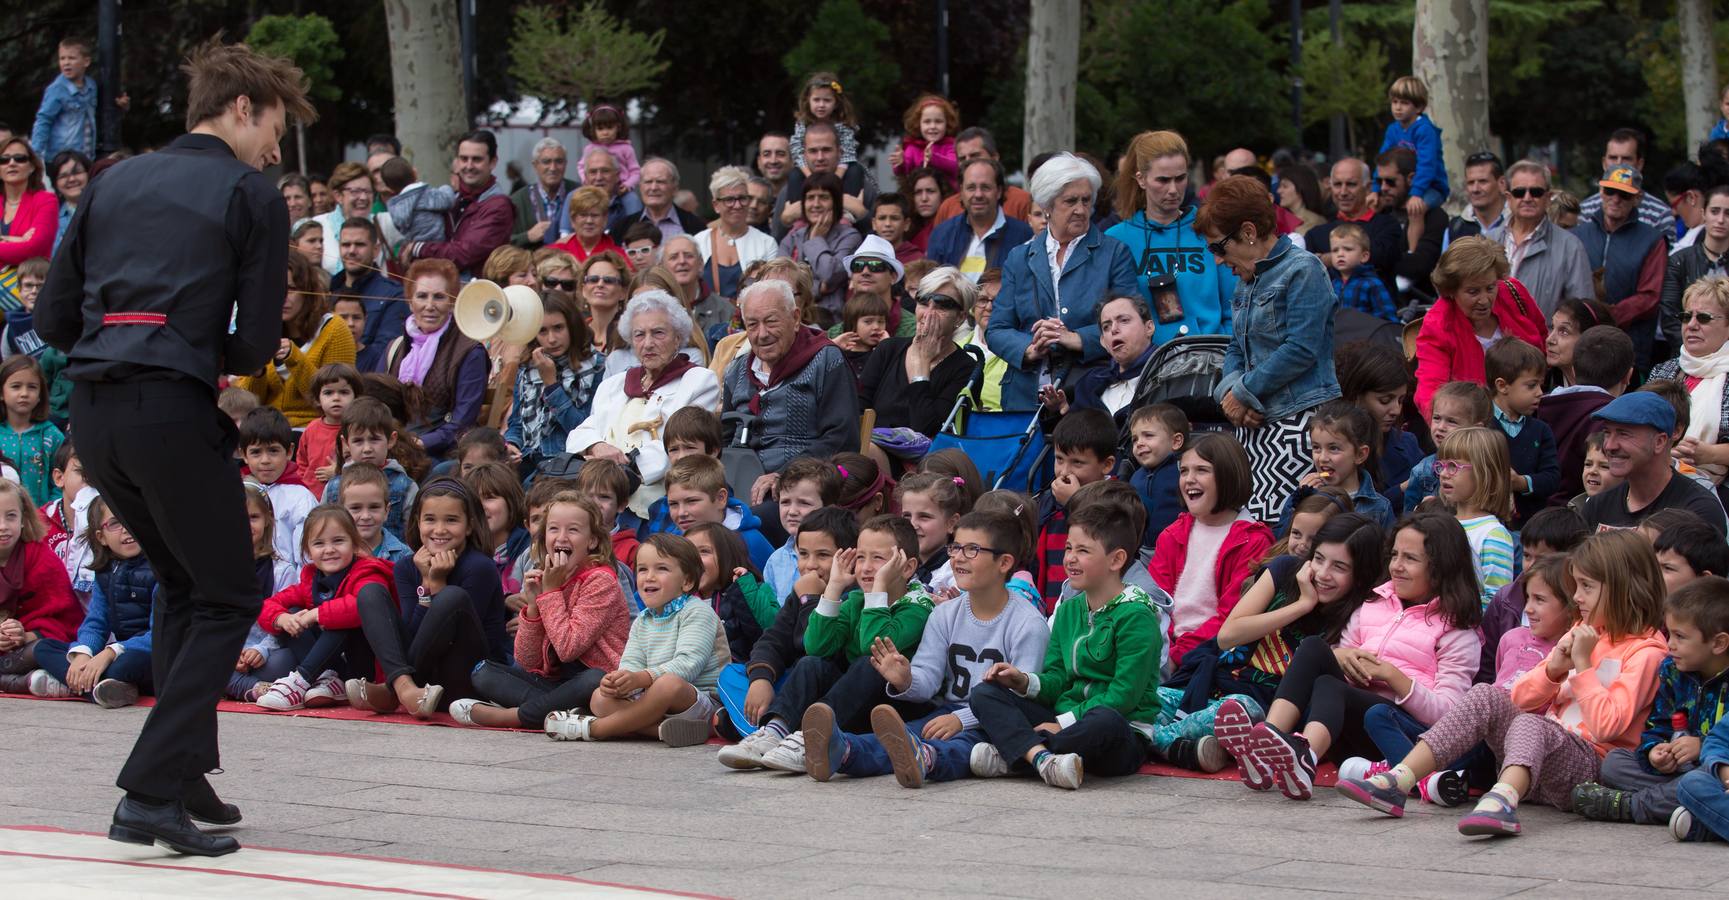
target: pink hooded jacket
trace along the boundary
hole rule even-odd
[[[1405,607],[1389,582],[1375,589],[1374,595],[1353,614],[1342,635],[1340,646],[1366,650],[1399,668],[1413,683],[1405,696],[1395,696],[1387,684],[1377,682],[1370,688],[1398,704],[1425,725],[1432,725],[1469,689],[1481,661],[1481,637],[1476,629],[1452,629],[1440,612],[1438,598],[1417,606]]]

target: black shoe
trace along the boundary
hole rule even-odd
[[[1214,773],[1222,770],[1231,764],[1231,758],[1214,735],[1204,735],[1199,738],[1176,738],[1165,753],[1166,761],[1175,766],[1189,770]]]
[[[215,857],[235,852],[241,847],[234,838],[224,835],[210,835],[199,830],[188,817],[183,803],[176,801],[160,805],[151,805],[126,797],[117,805],[109,832],[109,839],[121,842],[145,845],[155,844],[179,854]]]
[[[1633,822],[1631,792],[1614,789],[1598,783],[1593,782],[1576,785],[1571,792],[1571,803],[1575,812],[1591,820],[1618,822]]]
[[[237,825],[243,818],[236,805],[222,801],[203,775],[186,783],[182,799],[188,817],[197,822],[220,826]]]

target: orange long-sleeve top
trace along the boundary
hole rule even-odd
[[[1549,702],[1547,716],[1591,744],[1601,758],[1614,748],[1636,749],[1659,684],[1658,672],[1668,652],[1660,633],[1653,631],[1612,642],[1604,637],[1592,648],[1590,669],[1571,671],[1562,682],[1551,680],[1545,666],[1536,666],[1514,683],[1510,697],[1521,709],[1536,712]]]

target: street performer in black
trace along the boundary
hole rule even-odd
[[[88,186],[58,251],[35,309],[37,330],[46,341],[69,355],[72,434],[87,477],[145,551],[160,584],[154,603],[152,663],[156,700],[117,782],[127,792],[115,811],[110,839],[163,846],[180,853],[215,856],[240,849],[234,837],[203,833],[191,819],[219,825],[238,823],[240,811],[220,800],[204,776],[219,766],[216,706],[259,607],[243,485],[232,460],[238,432],[214,403],[219,373],[253,373],[271,361],[279,347],[289,234],[286,204],[259,170],[278,163],[286,119],[312,120],[303,74],[289,62],[214,40],[196,49],[183,68],[189,82],[186,133],[163,149],[115,164]]]

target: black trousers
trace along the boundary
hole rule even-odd
[[[475,667],[471,677],[476,694],[479,698],[517,709],[522,728],[541,728],[548,714],[556,710],[586,709],[606,672],[602,670],[583,667],[579,663],[561,666],[560,677],[548,678],[514,667],[487,660]]]
[[[364,634],[382,668],[387,686],[400,676],[408,675],[420,685],[439,684],[445,689],[441,707],[456,699],[476,697],[471,678],[473,669],[488,656],[489,649],[478,614],[467,591],[457,586],[447,586],[431,598],[427,612],[414,632],[408,634],[395,601],[385,592],[361,592],[357,600]]]
[[[1023,772],[1031,770],[1024,757],[1028,750],[1041,744],[1054,753],[1074,753],[1080,756],[1086,773],[1104,776],[1122,776],[1136,773],[1148,758],[1148,744],[1131,726],[1122,714],[1108,707],[1100,706],[1090,709],[1070,725],[1053,734],[1039,733],[1033,725],[1057,721],[1057,713],[1035,701],[1021,696],[995,683],[975,684],[968,692],[967,700],[985,735],[1014,770]]]
[[[209,387],[188,380],[113,384],[76,383],[70,410],[79,456],[86,475],[149,558],[159,584],[153,607],[153,678],[157,699],[116,782],[128,792],[163,800],[180,798],[186,782],[219,767],[217,707],[249,628],[260,610],[242,483],[232,460],[238,437],[233,422],[215,406]]]
[[[297,637],[284,640],[283,644],[292,654],[296,662],[296,669],[310,685],[326,670],[334,670],[344,677],[372,678],[374,672],[375,656],[361,628],[341,629],[325,629],[314,625]],[[366,584],[360,589],[359,598],[375,593],[387,603],[392,602],[389,590],[379,584]]]
[[[1340,760],[1353,756],[1380,758],[1381,754],[1371,735],[1365,729],[1365,715],[1370,708],[1393,702],[1378,694],[1355,686],[1347,681],[1330,645],[1320,636],[1310,636],[1300,644],[1280,682],[1275,699],[1286,700],[1296,706],[1302,715],[1299,723],[1314,722],[1324,727],[1334,739],[1326,758]]]

